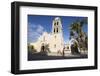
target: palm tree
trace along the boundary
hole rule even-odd
[[[87,36],[83,30],[82,31],[82,27],[86,24],[87,24],[87,18],[84,19],[80,21],[78,20],[74,22],[70,25],[70,39],[73,35],[74,39],[75,37],[78,42],[80,46],[79,47],[83,49],[83,48],[87,48],[88,47],[84,45],[87,45],[87,40],[88,40]],[[73,33],[75,34],[72,34]]]
[[[69,38],[70,40],[73,36],[74,38],[74,34],[72,30],[70,32],[70,38]]]

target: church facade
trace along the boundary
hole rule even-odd
[[[36,42],[32,43],[29,44],[35,47],[34,48],[38,51],[36,52],[40,52],[41,51],[41,47],[44,46],[46,46],[47,45],[50,51],[51,52],[55,52],[56,53],[60,51],[61,53],[63,51],[64,47],[66,47],[64,43],[63,34],[63,30],[62,25],[61,18],[57,17],[53,19],[55,20],[52,21],[52,26],[51,33],[45,32],[40,36]],[[66,50],[67,48],[70,49],[70,48],[68,44]]]

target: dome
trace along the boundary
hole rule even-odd
[[[56,17],[55,20],[60,20],[60,17]]]

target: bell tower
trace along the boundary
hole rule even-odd
[[[50,44],[52,45],[50,45],[52,49],[50,49],[54,52],[62,51],[64,46],[63,35],[62,27],[61,18],[59,17],[55,17],[52,23],[52,34]]]
[[[52,29],[52,34],[55,34],[62,33],[62,26],[61,19],[58,17],[57,17],[53,20]]]

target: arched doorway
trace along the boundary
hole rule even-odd
[[[42,43],[41,48],[41,52],[45,52],[45,48],[44,43]]]
[[[80,52],[79,45],[77,40],[73,38],[73,39],[70,40],[70,44],[71,54],[80,54]]]

